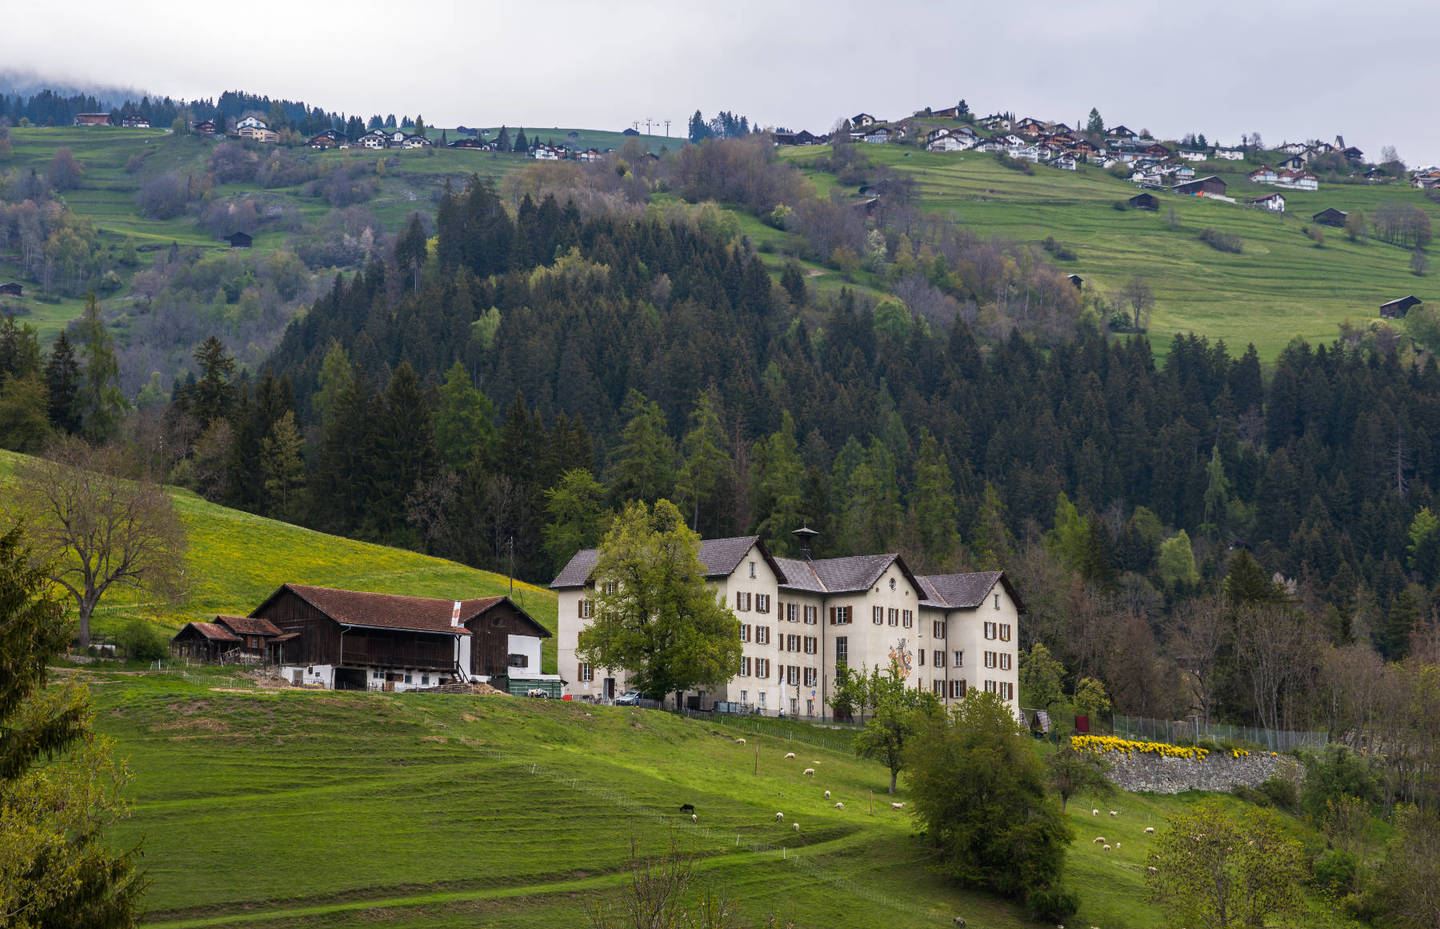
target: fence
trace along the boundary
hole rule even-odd
[[[1197,718],[1175,721],[1113,715],[1112,731],[1115,736],[1174,744],[1190,744],[1204,740],[1254,744],[1271,751],[1285,751],[1302,747],[1318,748],[1328,744],[1328,735],[1324,732],[1291,731],[1213,723],[1206,725]]]

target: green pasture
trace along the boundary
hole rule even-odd
[[[691,720],[656,711],[493,696],[263,691],[233,672],[211,669],[150,673],[82,672],[95,694],[97,728],[114,739],[133,772],[134,816],[114,831],[117,843],[144,842],[151,927],[254,926],[520,927],[585,925],[587,908],[617,901],[628,883],[631,848],[650,855],[674,845],[695,857],[696,885],[718,888],[734,901],[747,925],[763,925],[771,913],[800,927],[877,926],[942,928],[960,914],[972,928],[1015,929],[1029,925],[1019,907],[982,893],[960,890],[939,876],[908,812],[891,809],[884,767],[852,757],[842,732],[798,724],[752,728],[745,720]],[[1072,799],[1069,815],[1076,832],[1065,879],[1082,897],[1075,925],[1158,929],[1165,924],[1142,892],[1149,842],[1143,830],[1201,798],[1122,794],[1104,800]],[[1311,925],[1343,925],[1313,901]],[[1099,834],[1113,845],[1108,853],[1091,841]],[[698,822],[677,809],[693,803]]]
[[[1136,194],[1135,186],[1091,166],[1072,173],[1037,165],[1032,176],[1001,166],[994,156],[980,153],[930,153],[902,146],[867,145],[865,155],[914,177],[922,206],[985,235],[1035,243],[1051,235],[1077,253],[1077,260],[1058,263],[1062,270],[1083,276],[1089,288],[1112,293],[1135,273],[1147,277],[1157,298],[1151,324],[1151,338],[1162,350],[1176,334],[1194,332],[1225,341],[1236,354],[1252,341],[1268,360],[1298,335],[1312,342],[1333,340],[1342,321],[1374,319],[1380,303],[1412,292],[1431,300],[1430,277],[1418,278],[1409,272],[1409,251],[1376,241],[1351,243],[1339,229],[1324,228],[1324,247],[1318,247],[1303,231],[1312,214],[1327,207],[1370,212],[1383,201],[1396,200],[1425,208],[1440,225],[1440,207],[1414,190],[1398,185],[1324,184],[1318,192],[1283,191],[1288,213],[1279,215],[1219,201],[1161,193],[1159,212],[1117,211],[1113,205]],[[1224,174],[1229,194],[1241,202],[1279,189],[1250,183],[1240,167]],[[1242,254],[1221,253],[1197,239],[1206,226],[1242,237]],[[783,153],[802,167],[829,149],[797,148]],[[1180,224],[1172,230],[1167,216],[1173,207]]]
[[[284,582],[447,599],[459,599],[510,594],[510,582],[503,576],[408,551],[334,536],[212,504],[187,491],[172,488],[171,495],[187,531],[187,595],[179,605],[154,602],[128,588],[114,588],[98,606],[93,618],[93,632],[110,635],[136,616],[173,629],[189,621],[212,619],[217,614],[246,615]],[[556,630],[556,598],[548,589],[516,580],[513,598],[548,629]],[[14,482],[13,469],[23,456],[0,450],[0,512],[4,512],[4,490]],[[542,668],[553,673],[556,664],[554,638],[542,642]]]

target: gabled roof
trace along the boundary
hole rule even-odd
[[[244,617],[221,615],[216,617],[216,624],[220,625],[238,635],[249,635],[278,636],[283,632],[267,619],[256,617]]]
[[[174,639],[178,639],[188,629],[193,629],[204,638],[212,641],[228,643],[241,643],[242,639],[224,627],[215,623],[205,622],[190,622],[175,635]]]
[[[470,635],[469,630],[451,625],[456,601],[441,599],[352,591],[292,584],[284,584],[251,613],[252,617],[261,612],[269,603],[288,590],[339,624],[376,628],[459,635]],[[458,621],[462,624],[495,604],[497,598],[481,598],[461,601]]]
[[[1381,305],[1381,310],[1388,307],[1405,306],[1407,308],[1424,302],[1414,295],[1409,295],[1388,302]]]
[[[698,557],[706,578],[724,577],[732,574],[752,548],[758,547],[762,556],[778,576],[782,578],[786,575],[757,536],[743,536],[717,539],[706,539],[701,541]],[[567,589],[588,586],[598,557],[597,549],[582,549],[575,554],[549,585],[551,589]]]
[[[464,601],[462,605],[462,615],[469,616],[461,622],[470,623],[481,618],[496,606],[508,601],[508,597],[502,596],[497,596],[468,601]],[[537,621],[518,605],[510,602],[515,611],[524,621],[528,623],[540,638],[552,637],[552,633]],[[469,607],[470,603],[474,605],[473,613]]]
[[[984,603],[985,599],[996,583],[1001,584],[1011,599],[1015,602],[1018,612],[1022,614],[1027,612],[1022,600],[1004,572],[1000,571],[922,576],[919,580],[926,595],[920,605],[958,609],[975,609]]]

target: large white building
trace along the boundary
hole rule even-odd
[[[897,553],[821,559],[773,557],[757,536],[702,540],[699,556],[708,585],[738,619],[743,656],[734,676],[716,691],[687,694],[687,703],[706,708],[723,701],[758,712],[829,718],[838,664],[857,671],[899,663],[913,687],[929,690],[946,702],[962,699],[970,689],[996,692],[1018,710],[1018,624],[1025,607],[1002,572],[916,576]],[[593,617],[595,548],[578,551],[550,585],[558,594],[558,662],[568,696],[584,699],[612,699],[627,688],[623,670],[591,667],[577,658],[578,637]],[[806,554],[811,530],[800,530]]]

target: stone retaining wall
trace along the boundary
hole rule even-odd
[[[1257,752],[1237,758],[1222,750],[1213,752],[1202,761],[1140,753],[1128,754],[1108,752],[1100,756],[1111,764],[1107,777],[1124,790],[1171,794],[1193,790],[1229,792],[1240,786],[1255,788],[1275,775],[1297,781],[1303,773],[1298,761],[1292,756]]]

